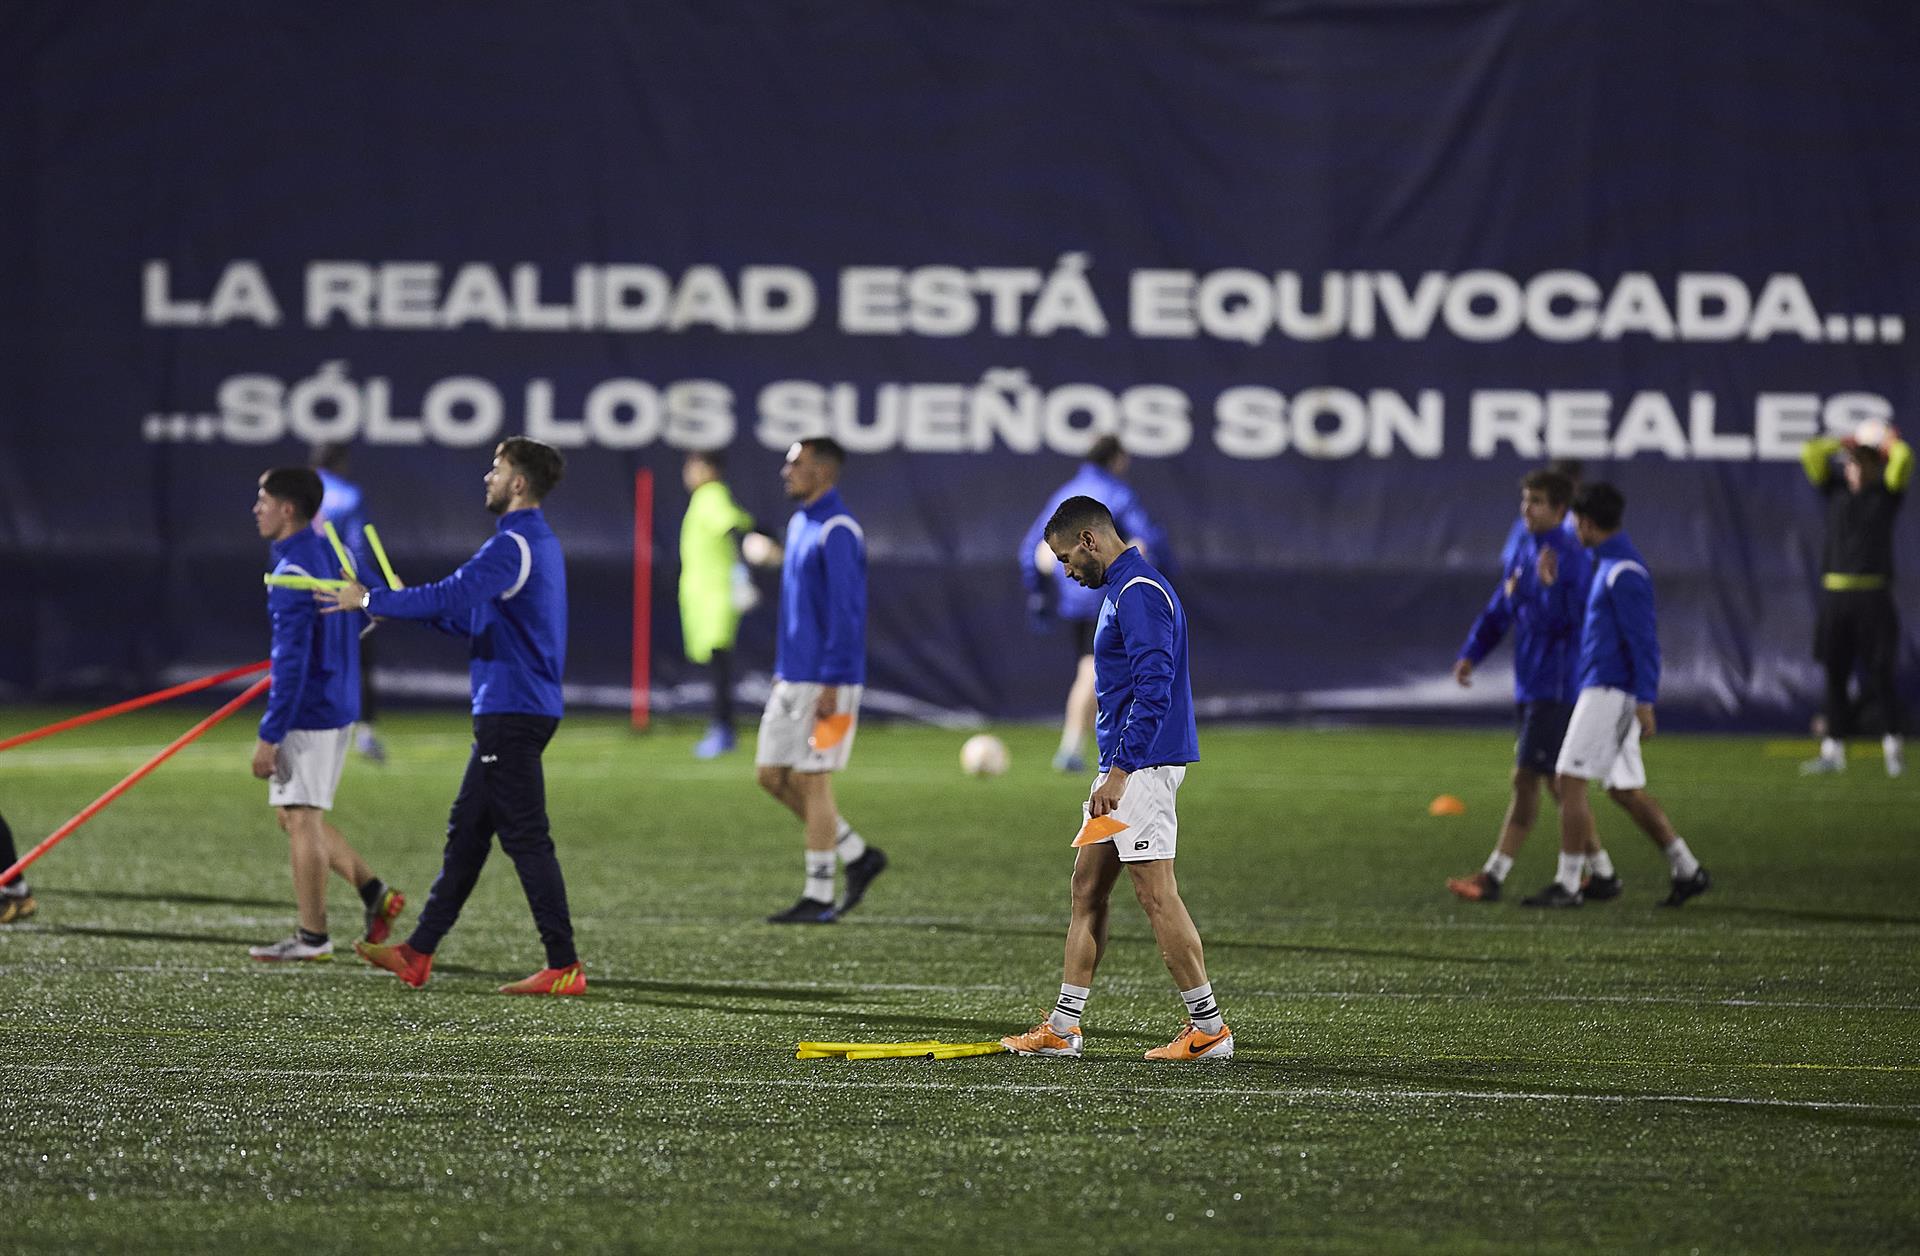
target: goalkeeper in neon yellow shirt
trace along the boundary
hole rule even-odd
[[[741,615],[759,601],[740,564],[736,534],[753,531],[753,519],[737,505],[724,479],[724,455],[719,451],[689,452],[683,467],[683,482],[691,497],[681,527],[679,600],[685,652],[691,662],[710,668],[714,693],[713,722],[693,753],[707,760],[734,750],[732,654]]]

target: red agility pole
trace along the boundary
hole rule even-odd
[[[27,867],[172,756],[216,725],[236,712],[271,685],[271,676],[252,683],[247,689],[198,723],[91,803],[0,874],[0,886],[9,883]]]
[[[643,468],[636,472],[634,498],[633,607],[630,711],[631,725],[636,730],[648,727],[650,712],[651,603],[653,535],[653,476],[650,470]]]
[[[204,689],[268,668],[271,661],[262,661],[230,669],[60,721],[38,729],[18,734],[0,741],[0,752],[52,735]]]

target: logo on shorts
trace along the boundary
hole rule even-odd
[[[1134,851],[1142,851],[1148,849],[1150,845],[1149,840],[1136,840],[1133,847]]]
[[[479,761],[483,764],[490,764],[498,761],[498,755],[481,755]]]

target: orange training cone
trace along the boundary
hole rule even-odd
[[[1435,797],[1428,806],[1428,814],[1434,817],[1460,815],[1466,813],[1466,804],[1459,798],[1449,794],[1442,794]]]

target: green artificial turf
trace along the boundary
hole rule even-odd
[[[1239,1054],[1225,1066],[1154,1066],[1139,1057],[1179,1029],[1183,1011],[1123,881],[1108,956],[1088,1011],[1086,1060],[795,1061],[800,1039],[985,1040],[1032,1025],[1055,994],[1080,783],[1048,771],[1049,730],[1010,728],[1011,775],[977,782],[957,770],[958,732],[869,725],[839,786],[844,813],[894,861],[861,909],[836,927],[779,929],[760,922],[799,892],[798,826],[754,789],[749,751],[696,764],[691,724],[636,737],[609,719],[565,723],[547,757],[550,806],[592,991],[585,999],[504,999],[493,990],[542,959],[510,862],[496,853],[425,990],[412,991],[344,954],[360,904],[333,883],[334,963],[266,968],[245,953],[293,923],[284,843],[246,766],[252,731],[236,719],[136,788],[32,870],[40,915],[0,933],[0,1053],[8,1128],[0,1149],[1,1217],[14,1250],[505,1251],[1761,1251],[1910,1250],[1920,1242],[1920,775],[1889,782],[1869,758],[1841,779],[1798,777],[1787,745],[1663,735],[1647,749],[1654,789],[1715,878],[1714,891],[1677,912],[1656,909],[1667,871],[1649,844],[1603,803],[1600,823],[1628,889],[1620,901],[1540,916],[1513,902],[1551,878],[1555,827],[1545,820],[1496,905],[1455,902],[1442,881],[1480,866],[1503,808],[1510,739],[1487,733],[1209,729],[1181,797],[1181,878]],[[350,762],[335,819],[379,871],[422,904],[468,744],[458,715],[388,719],[389,765]],[[189,710],[144,713],[0,755],[0,803],[26,848],[187,724]],[[1441,791],[1466,800],[1465,816],[1430,819],[1425,805]],[[0,723],[7,733],[58,714],[14,709]]]

